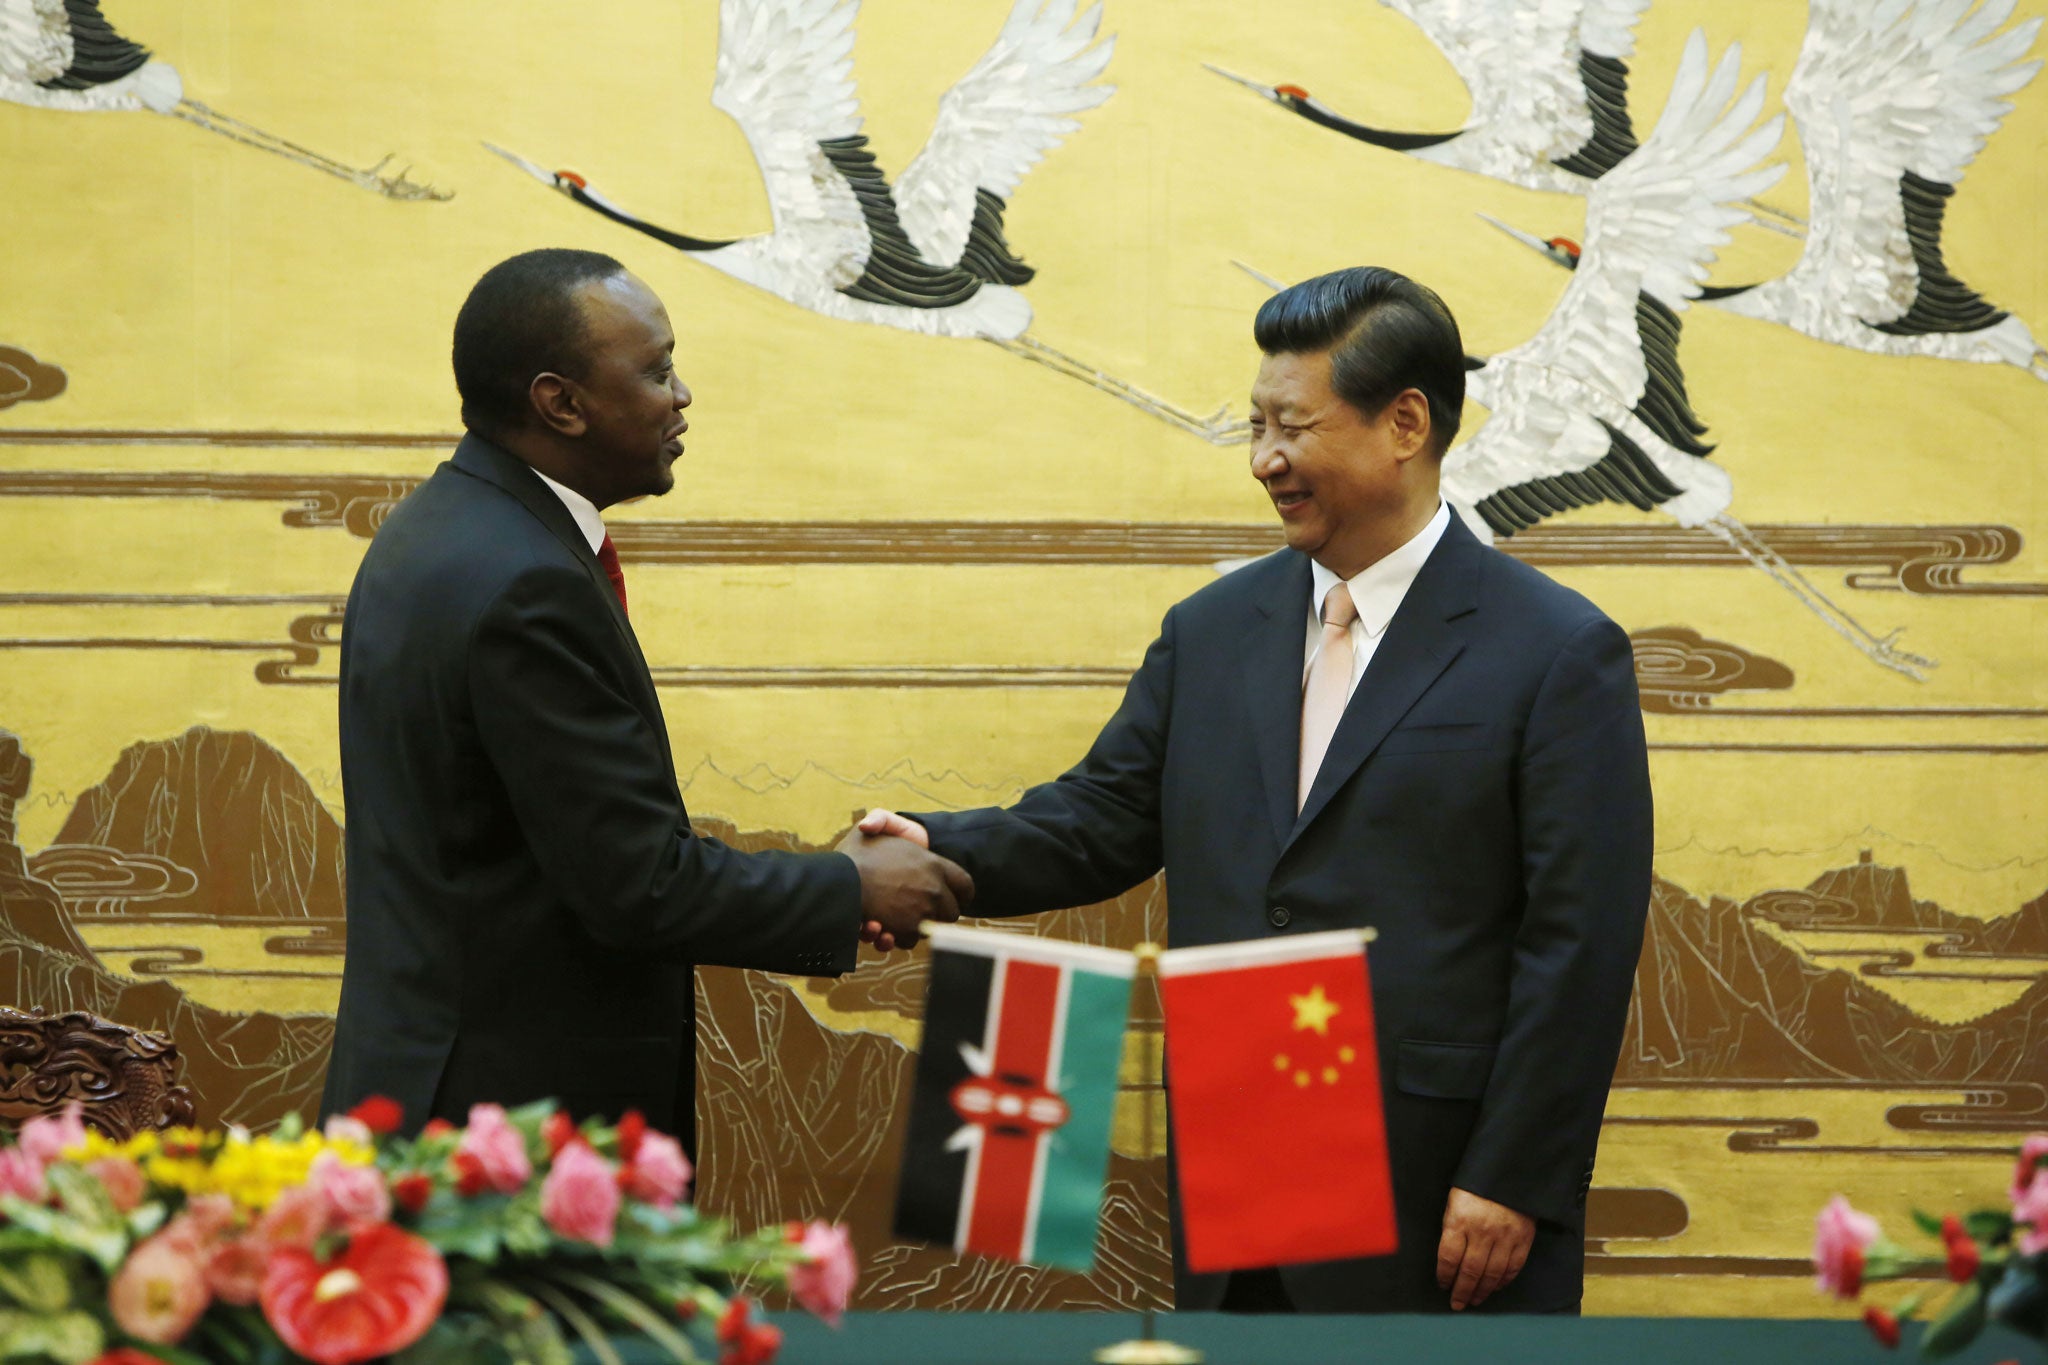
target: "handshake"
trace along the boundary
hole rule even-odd
[[[835,848],[853,861],[860,877],[863,925],[859,937],[885,953],[896,948],[912,949],[921,937],[920,926],[928,921],[953,923],[974,900],[973,878],[955,862],[929,852],[929,836],[924,827],[889,810],[870,810]]]

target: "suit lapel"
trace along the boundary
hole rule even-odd
[[[1283,844],[1292,844],[1326,807],[1335,791],[1351,777],[1464,648],[1463,632],[1450,623],[1477,606],[1477,580],[1483,549],[1454,513],[1442,537],[1409,589],[1366,669],[1339,725],[1306,801]]]
[[[1312,580],[1309,558],[1289,551],[1279,590],[1253,600],[1257,611],[1246,641],[1245,675],[1260,776],[1276,841],[1284,845],[1295,822],[1300,740],[1300,699],[1306,644],[1306,620]]]
[[[605,604],[616,633],[630,658],[636,662],[642,709],[661,737],[663,756],[674,776],[664,717],[649,669],[632,627],[604,571],[568,508],[523,461],[472,433],[463,437],[451,461],[458,469],[486,481],[510,494],[551,531],[580,563]]]

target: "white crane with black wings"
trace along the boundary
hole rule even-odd
[[[1706,39],[1697,30],[1687,42],[1666,107],[1648,141],[1588,189],[1586,242],[1566,291],[1544,326],[1528,342],[1476,364],[1467,393],[1491,413],[1476,433],[1447,452],[1442,476],[1445,498],[1482,537],[1508,537],[1558,513],[1602,503],[1623,503],[1713,532],[1778,581],[1851,643],[1879,663],[1918,678],[1930,661],[1905,653],[1848,617],[1726,511],[1733,491],[1727,472],[1710,460],[1677,357],[1682,313],[1701,290],[1708,266],[1735,226],[1751,217],[1742,202],[1776,183],[1785,167],[1761,164],[1781,140],[1783,116],[1757,123],[1765,101],[1762,76],[1740,89],[1740,47],[1734,44],[1710,70]],[[1523,236],[1540,251],[1551,245]]]
[[[2007,99],[2031,81],[2043,63],[2025,59],[2043,22],[2037,17],[2000,31],[2014,11],[2008,0],[1811,0],[1808,30],[1785,97],[1800,135],[1810,183],[1810,227],[1802,257],[1788,274],[1758,286],[1709,289],[1705,297],[1728,311],[1779,323],[1824,342],[1884,354],[2012,364],[2048,380],[2048,357],[2024,322],[1986,301],[1948,270],[1941,241],[1947,205],[1964,173],[2013,108]]]
[[[720,271],[822,316],[941,336],[984,339],[1088,383],[1209,440],[1241,440],[1243,424],[1196,416],[1026,336],[1034,312],[1019,289],[1035,274],[1006,242],[1003,219],[1008,199],[1029,169],[1079,127],[1073,116],[1108,99],[1115,87],[1096,82],[1110,60],[1115,38],[1097,40],[1101,6],[1077,14],[1076,0],[1016,0],[999,35],[975,66],[943,96],[929,141],[893,188],[868,149],[851,59],[859,0],[721,0],[719,52],[712,102],[741,126],[757,161],[773,214],[770,232],[735,240],[701,238],[659,227],[621,208],[573,171],[551,171],[494,145],[491,149],[578,203],[674,247]]]
[[[1381,129],[1346,117],[1296,85],[1267,86],[1215,67],[1209,68],[1309,121],[1370,144],[1533,189],[1577,192],[1615,167],[1638,147],[1628,106],[1628,60],[1634,53],[1634,29],[1650,0],[1380,0],[1415,23],[1451,64],[1469,92],[1472,109],[1462,128],[1441,133]]]
[[[390,156],[368,168],[356,168],[293,143],[187,98],[178,71],[114,29],[100,11],[100,0],[0,0],[0,99],[31,107],[68,112],[151,112],[178,117],[243,144],[284,157],[388,197],[403,200],[446,200],[451,193],[413,182],[405,171],[387,172]]]

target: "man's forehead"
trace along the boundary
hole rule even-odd
[[[664,350],[674,346],[674,337],[666,311],[659,298],[638,278],[624,272],[598,280],[589,281],[577,291],[584,318],[593,336],[623,345],[648,346]]]
[[[1317,406],[1329,393],[1329,358],[1327,354],[1278,353],[1265,356],[1251,390],[1254,404],[1283,409],[1302,409]]]

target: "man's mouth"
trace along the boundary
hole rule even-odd
[[[1269,491],[1270,496],[1278,512],[1284,517],[1308,504],[1311,498],[1310,494],[1304,491],[1291,490],[1289,491]]]

